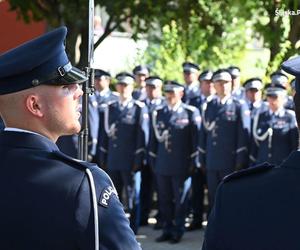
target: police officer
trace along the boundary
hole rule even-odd
[[[241,171],[227,177],[219,187],[216,198],[216,203],[208,222],[203,250],[213,250],[217,249],[222,250],[228,249],[235,250],[244,249],[242,250],[262,249],[266,250],[283,249],[295,250],[299,249],[299,232],[298,234],[299,222],[300,198],[298,194],[300,191],[299,181],[300,175],[299,167],[300,155],[300,151],[294,151],[280,166],[268,165],[267,164]],[[282,65],[285,71],[296,76],[297,80],[296,85],[297,92],[295,96],[295,103],[297,120],[299,126],[300,116],[300,94],[298,80],[300,76],[300,56],[285,62]]]
[[[135,81],[137,85],[137,89],[133,91],[132,95],[134,99],[141,101],[143,101],[146,99],[146,95],[147,96],[145,87],[146,85],[145,79],[149,76],[150,71],[148,67],[144,65],[137,65],[133,70],[133,74],[135,78]]]
[[[231,96],[231,76],[227,70],[220,69],[213,74],[212,80],[215,86],[217,97],[204,104],[202,117],[203,121],[203,125],[201,129],[200,140],[200,159],[202,167],[206,168],[207,181],[210,207],[213,205],[216,189],[223,177],[231,173],[235,170],[245,167],[248,158],[247,145],[247,132],[246,127],[244,127],[242,110],[240,102]]]
[[[66,27],[61,27],[5,53],[0,56],[0,112],[6,126],[5,130],[0,133],[1,177],[0,187],[1,203],[1,230],[0,244],[2,249],[64,249],[140,249],[130,228],[126,217],[113,185],[108,175],[96,166],[86,162],[75,160],[60,152],[55,144],[58,137],[79,132],[80,126],[79,100],[83,93],[78,84],[87,80],[81,71],[71,65],[65,51],[64,42],[67,32]]]
[[[90,96],[90,101],[96,109],[94,112],[98,112],[99,118],[98,124],[96,120],[91,117],[89,120],[90,130],[95,131],[93,134],[98,136],[95,141],[97,142],[96,147],[95,153],[94,162],[98,163],[101,167],[103,161],[101,158],[101,150],[103,150],[103,143],[104,145],[103,139],[105,138],[104,121],[104,112],[106,104],[111,102],[118,101],[119,97],[118,93],[111,91],[110,88],[111,77],[110,73],[101,69],[95,69],[95,78],[94,82],[95,88],[95,94]],[[93,112],[91,112],[92,108],[90,106],[90,110],[89,115],[93,117]]]
[[[145,104],[132,98],[132,94],[134,82],[134,78],[130,73],[123,72],[116,75],[117,83],[116,87],[120,97],[119,101],[111,102],[106,105],[104,116],[104,125],[107,139],[105,140],[107,144],[103,145],[104,149],[102,152],[106,154],[103,158],[108,173],[114,182],[120,195],[124,186],[126,197],[126,203],[129,209],[131,226],[134,232],[137,233],[139,224],[140,208],[140,190],[141,176],[140,169],[145,158],[145,148],[148,141],[149,126],[148,111]]]
[[[198,154],[198,136],[201,119],[198,110],[194,107],[182,103],[181,99],[183,94],[184,87],[174,81],[167,81],[164,88],[166,95],[167,104],[160,107],[155,110],[152,115],[152,128],[150,144],[150,150],[149,154],[151,158],[151,163],[154,168],[158,184],[159,202],[160,210],[164,224],[163,229],[163,234],[155,240],[158,242],[169,241],[172,243],[178,243],[183,235],[186,211],[186,200],[191,183],[190,173],[193,168],[199,167]]]
[[[251,114],[251,118],[253,119],[255,113],[259,110],[264,110],[266,107],[266,102],[265,104],[262,100],[262,92],[263,84],[261,79],[256,77],[255,78],[251,78],[246,80],[244,84],[245,92],[245,100],[248,108]]]
[[[199,81],[200,85],[199,90],[199,95],[196,96],[190,99],[190,105],[197,107],[199,110],[201,114],[202,112],[202,105],[209,100],[210,100],[214,97],[215,93],[215,89],[214,84],[212,81],[212,78],[213,72],[209,70],[204,70],[199,76]]]
[[[182,64],[185,86],[184,95],[182,99],[186,104],[189,104],[190,99],[195,98],[193,97],[199,96],[200,92],[199,91],[199,83],[198,79],[199,75],[199,70],[200,70],[198,65],[194,63],[189,62],[185,62]]]
[[[248,79],[247,79],[244,84],[245,94],[245,99],[242,103],[243,107],[245,107],[244,111],[244,114],[250,116],[250,125],[248,133],[249,134],[248,151],[249,152],[251,152],[251,143],[253,139],[252,137],[253,135],[252,131],[255,114],[268,110],[268,104],[264,101],[262,99],[262,92],[263,84],[261,79],[256,77]]]
[[[192,210],[193,218],[190,224],[186,229],[189,231],[197,230],[202,228],[203,215],[204,211],[204,189],[206,181],[206,177],[203,169],[199,169],[197,168],[194,172],[192,176]],[[213,82],[211,81],[213,72],[208,70],[204,70],[199,76],[200,86],[200,95],[195,97],[190,100],[190,105],[195,106],[199,111],[202,115],[202,110],[203,104],[210,100],[214,98],[215,90]]]
[[[271,74],[271,85],[274,86],[281,85],[284,89],[288,89],[288,76],[281,70],[279,70]],[[291,110],[294,110],[294,106],[293,97],[287,94],[285,97],[284,103],[284,107]]]
[[[240,68],[236,66],[231,66],[227,69],[230,74],[231,74],[232,80],[232,96],[240,100],[245,98],[245,90],[241,85],[240,72]]]
[[[148,145],[147,145],[145,157],[146,157],[143,166],[141,170],[141,196],[140,194],[141,202],[140,200],[141,206],[141,220],[140,225],[148,225],[148,221],[150,210],[151,212],[153,197],[153,192],[155,188],[157,190],[155,183],[154,174],[149,164],[148,157],[149,154]],[[165,99],[162,95],[162,86],[163,82],[161,78],[157,76],[150,76],[145,80],[146,84],[146,89],[147,97],[144,101],[147,107],[149,112],[150,123],[151,125],[151,115],[154,110],[165,103]],[[159,212],[156,217],[157,221],[155,228],[159,227],[159,221],[160,217]]]
[[[277,165],[282,163],[283,160],[287,158],[290,153],[298,147],[298,132],[295,115],[294,111],[285,109],[284,104],[286,96],[286,91],[283,86],[278,84],[279,85],[269,85],[266,90],[267,101],[269,105],[269,109],[263,112],[259,112],[255,115],[253,125],[253,140],[251,150],[251,158],[254,164],[266,162]]]

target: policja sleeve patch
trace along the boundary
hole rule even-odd
[[[115,197],[118,197],[116,190],[111,186],[107,186],[109,187],[104,188],[102,192],[98,201],[98,204],[106,208],[109,206],[109,202],[111,197],[113,194],[117,196]]]

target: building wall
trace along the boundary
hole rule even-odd
[[[16,11],[9,11],[9,5],[6,0],[2,1],[0,0],[0,54],[26,41],[44,33],[45,33],[47,27],[45,22],[32,22],[26,25],[22,20],[18,20]]]

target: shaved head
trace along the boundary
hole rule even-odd
[[[37,132],[55,141],[62,135],[74,134],[79,132],[81,126],[79,120],[80,115],[79,108],[79,100],[82,95],[82,91],[77,84],[70,84],[72,85],[59,86],[42,85],[14,93],[4,95],[0,95],[0,112],[6,127],[13,127]]]

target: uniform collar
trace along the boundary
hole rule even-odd
[[[224,97],[221,99],[218,95],[217,97],[217,101],[223,105],[230,99],[231,95],[228,95]]]
[[[275,114],[275,116],[279,116],[280,117],[284,116],[284,108],[279,108],[278,110],[274,112],[270,110],[269,109],[269,113],[272,117],[273,114]]]
[[[206,96],[202,94],[200,96],[202,101],[205,101],[210,99],[213,98],[213,95],[210,95]]]
[[[124,107],[128,107],[126,106],[134,99],[131,97],[129,98],[123,102],[121,102],[121,99],[119,102],[120,106]]]
[[[99,94],[102,98],[103,97],[109,94],[110,93],[110,89],[108,88],[106,89],[105,89],[99,92]]]
[[[37,133],[30,131],[14,128],[6,128],[5,131],[1,132],[0,135],[0,145],[9,146],[19,148],[28,148],[41,150],[51,152],[55,151],[59,151],[59,150],[56,144],[52,141],[46,137]]]
[[[20,132],[29,133],[37,135],[44,136],[40,134],[33,131],[31,131],[23,129],[11,127],[7,127],[3,129],[5,130],[3,131],[7,131]]]
[[[168,105],[168,109],[171,111],[172,111],[176,112],[179,108],[182,103],[181,99],[178,103],[177,103],[172,107]]]
[[[258,100],[254,102],[253,105],[255,108],[259,108],[262,104],[262,101],[260,100]]]
[[[199,84],[199,82],[197,81],[192,82],[190,85],[186,85],[187,91],[191,91],[196,88],[198,88]]]
[[[147,104],[157,104],[161,103],[161,98],[157,97],[159,98],[155,98],[151,100],[147,97],[145,101]]]
[[[254,108],[259,108],[261,106],[262,102],[261,100],[258,100],[252,103],[248,98],[246,101],[249,107],[251,104],[251,102]]]

